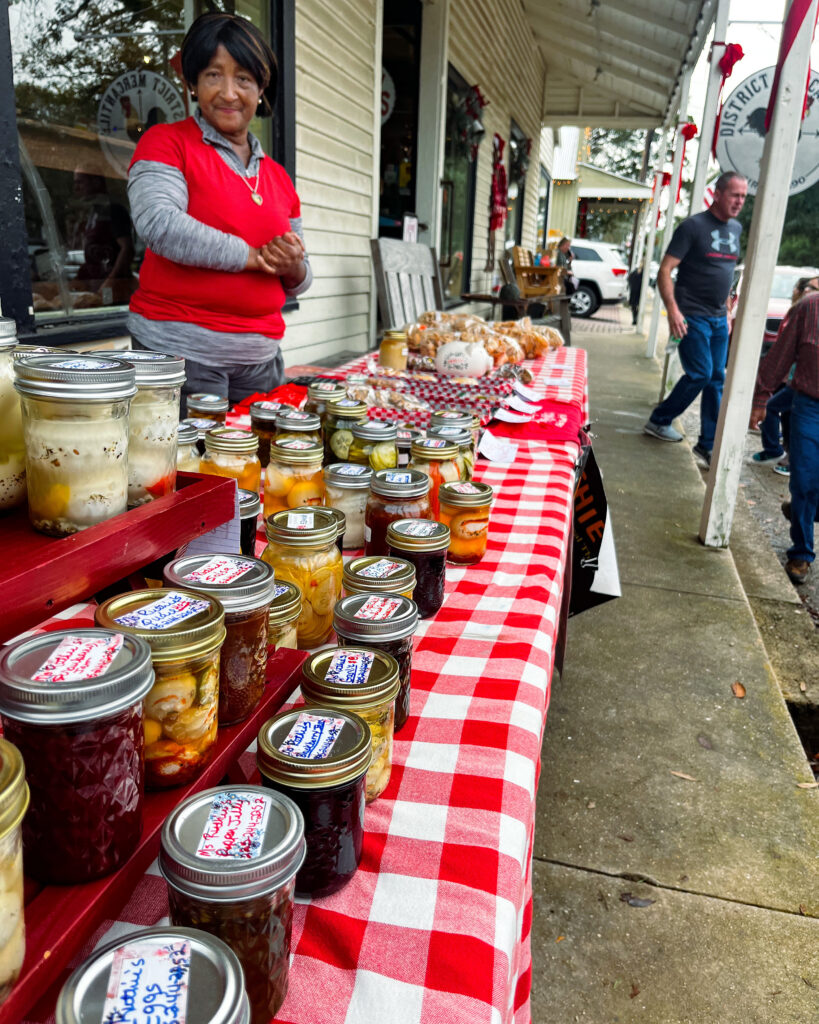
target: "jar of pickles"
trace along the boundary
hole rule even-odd
[[[412,600],[416,579],[415,568],[411,563],[402,559],[392,559],[381,556],[365,556],[351,559],[344,567],[343,586],[345,595],[368,593],[398,593]]]
[[[200,456],[197,448],[198,432],[196,427],[188,420],[177,424],[177,471],[199,473]]]
[[[134,366],[114,357],[37,355],[24,358],[15,364],[15,387],[21,398],[26,456],[26,478],[30,521],[36,530],[54,536],[67,536],[126,511],[128,492],[128,417],[130,401],[136,393]]]
[[[406,330],[385,330],[379,350],[379,364],[383,367],[397,371],[403,371],[407,369],[408,351],[408,343]]]
[[[205,436],[205,452],[200,461],[200,473],[236,478],[240,488],[259,492],[261,485],[261,466],[258,457],[258,439],[252,432],[230,427],[218,427],[207,432]]]
[[[333,609],[341,594],[343,564],[341,555],[335,544],[337,528],[334,518],[325,510],[317,508],[304,508],[299,510],[277,512],[266,521],[268,544],[262,556],[263,560],[273,566],[278,580],[291,582],[299,588],[302,598],[302,605],[297,627],[299,649],[308,649],[327,643],[333,632]]]
[[[355,713],[367,723],[370,729],[372,748],[372,760],[366,776],[366,802],[370,803],[382,793],[387,785],[391,774],[395,712],[395,701],[399,687],[397,664],[393,658],[378,651],[359,648],[343,647],[338,649],[319,652],[306,661],[302,670],[302,694],[310,712],[314,706]]]
[[[204,454],[205,450],[205,436],[207,432],[222,425],[219,421],[213,419],[200,417],[184,418],[181,423],[192,425],[197,431],[197,438],[196,447],[200,455]]]
[[[321,444],[320,420],[317,415],[297,410],[286,410],[279,413],[276,418],[275,440],[279,441],[292,440],[299,440]]]
[[[367,420],[367,404],[351,398],[342,398],[327,403],[323,427],[325,454],[325,464],[349,461],[349,452],[353,439],[352,428],[357,423],[361,423]]]
[[[390,523],[403,518],[432,519],[433,515],[429,496],[430,482],[428,475],[416,469],[378,471],[373,475],[370,486],[370,493],[365,510],[365,554],[382,555],[387,554],[386,533]]]
[[[462,480],[472,480],[475,457],[475,453],[472,434],[468,429],[457,427],[437,427],[428,429],[427,437],[439,437],[458,446],[458,453],[455,459]]]
[[[212,758],[217,735],[218,719],[220,649],[225,637],[224,611],[218,600],[200,593],[152,588],[131,592],[111,598],[98,607],[94,617],[98,625],[144,639],[149,646],[156,679],[145,699],[144,715],[146,786],[159,789],[181,785],[196,777]]]
[[[119,1021],[194,1021],[198,1024],[252,1024],[242,967],[236,955],[223,941],[201,930],[191,928],[155,926],[151,928],[129,932],[98,948],[70,976],[59,994],[55,1014],[56,1024],[95,1024]]]
[[[275,441],[271,446],[269,463],[265,473],[264,490],[264,515],[266,520],[276,512],[308,505],[319,505],[323,503],[325,489],[322,472],[323,448],[321,444],[305,440],[292,440]]]
[[[398,456],[396,443],[397,427],[394,423],[374,420],[355,424],[352,429],[353,438],[348,454],[348,460],[352,463],[368,466],[375,471],[397,467]]]
[[[399,675],[399,691],[396,699],[394,728],[397,733],[408,720],[410,708],[413,638],[419,622],[418,611],[414,601],[396,593],[361,594],[345,597],[335,606],[333,623],[340,646],[351,645],[377,650],[394,658],[398,665]]]
[[[494,493],[492,487],[485,483],[471,482],[443,484],[439,490],[440,510],[440,521],[449,527],[451,535],[448,553],[449,561],[459,564],[473,564],[481,560],[486,552],[490,511]]]
[[[344,513],[346,521],[344,544],[345,549],[358,549],[364,546],[364,515],[372,473],[369,467],[347,463],[336,463],[325,468],[323,473],[325,485],[325,504]]]
[[[470,410],[459,407],[450,407],[435,411],[431,414],[429,424],[430,431],[440,427],[455,427],[469,430],[473,438],[473,448],[476,453],[479,440],[480,420],[478,416]]]
[[[424,436],[422,431],[408,426],[399,425],[397,431],[396,443],[398,456],[398,468],[403,468],[408,466],[410,458],[410,452],[412,441]]]
[[[273,597],[268,616],[268,646],[275,651],[281,648],[297,650],[298,644],[297,623],[301,614],[302,598],[299,587],[288,581],[277,581],[274,586]]]
[[[135,366],[137,392],[131,403],[129,422],[128,474],[128,507],[134,507],[174,492],[177,468],[177,426],[179,418],[181,387],[185,380],[185,361],[181,357],[145,350],[133,350],[123,353],[122,359]]]
[[[388,557],[407,560],[413,564],[416,574],[416,583],[413,598],[417,606],[420,618],[428,618],[435,614],[443,604],[445,589],[446,560],[450,537],[449,527],[437,522],[413,519],[403,519],[390,524],[387,533]]]
[[[21,971],[25,952],[23,872],[21,823],[29,802],[29,790],[26,784],[23,760],[19,750],[7,741],[0,738],[0,906],[2,910],[0,933],[0,1006],[5,1001]]]
[[[201,392],[186,395],[186,417],[200,417],[215,420],[220,424],[225,425],[229,404],[228,398],[214,394]]]
[[[324,379],[314,381],[308,385],[308,392],[306,401],[304,405],[304,411],[318,416],[322,421],[326,411],[327,403],[346,397],[346,387],[344,381]]]
[[[359,864],[363,847],[366,776],[372,760],[372,732],[365,721],[354,713],[336,708],[304,706],[277,714],[263,725],[258,735],[257,762],[263,785],[286,795],[298,806],[304,820],[306,857],[296,876],[295,894],[302,897],[322,897],[338,891],[351,879]]]
[[[438,489],[443,482],[456,482],[460,480],[460,470],[456,461],[460,451],[457,445],[439,437],[426,437],[412,442],[409,469],[420,471],[427,475],[430,481],[429,499],[433,518],[437,519],[439,507],[438,498]]]
[[[292,406],[276,401],[263,400],[250,404],[249,411],[252,432],[259,438],[259,446],[258,453],[262,469],[266,468],[269,460],[270,446],[275,436],[275,418],[282,411],[291,410]]]
[[[24,760],[31,801],[22,828],[26,873],[46,884],[78,884],[103,876],[119,868],[134,851],[141,837],[144,784],[143,741],[143,703],[155,679],[146,642],[117,630],[87,628],[49,632],[13,642],[0,653],[0,714],[5,738],[16,746]]]
[[[255,557],[256,547],[257,523],[262,506],[258,492],[241,489],[238,490],[239,502],[240,528],[240,549],[242,554],[251,557]]]
[[[267,1024],[277,1013],[287,993],[295,875],[305,859],[304,821],[298,807],[287,796],[259,786],[211,788],[184,799],[167,818],[162,829],[158,867],[168,886],[171,925],[199,929],[224,941],[237,956],[243,968],[253,1024]],[[200,1020],[198,1012],[187,1019]]]
[[[20,401],[14,386],[13,351],[17,343],[15,320],[0,317],[0,511],[24,505],[26,497],[25,466],[25,449]]]
[[[275,586],[273,569],[257,558],[227,554],[182,556],[169,563],[164,570],[165,585],[173,590],[183,589],[218,599],[224,609],[226,635],[220,651],[218,722],[223,726],[242,721],[250,715],[263,695],[266,679],[268,632],[268,614]]]

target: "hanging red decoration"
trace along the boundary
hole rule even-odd
[[[679,202],[681,192],[682,180],[682,173],[684,168],[686,143],[696,136],[698,129],[695,123],[690,122],[680,126],[680,134],[682,137],[682,155],[680,176],[678,182],[677,192],[675,202]]]
[[[490,217],[489,228],[490,232],[498,230],[503,227],[507,214],[507,176],[503,161],[503,153],[505,146],[505,141],[499,134],[495,133],[493,139],[493,161],[490,200]]]
[[[724,50],[719,62],[721,74],[721,79],[718,94],[718,103],[719,107],[715,122],[712,144],[712,155],[716,158],[716,146],[722,110],[722,94],[725,83],[732,73],[734,67],[744,56],[744,52],[740,44],[713,42],[712,47],[712,60],[715,46],[723,46]]]
[[[799,32],[810,11],[812,0],[792,0],[783,29],[775,74],[765,118],[765,128],[766,134],[769,129],[778,94],[779,84],[782,69]],[[803,119],[808,105],[808,87],[810,82],[811,70],[809,65],[802,111]],[[812,39],[815,34],[816,23],[819,12],[819,7],[814,17]]]

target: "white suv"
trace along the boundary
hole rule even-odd
[[[581,238],[571,240],[571,250],[573,254],[572,274],[580,283],[571,297],[570,305],[572,316],[589,317],[604,303],[619,303],[626,297],[628,269],[615,245]]]

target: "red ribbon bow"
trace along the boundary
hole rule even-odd
[[[724,50],[719,62],[721,73],[721,78],[718,95],[719,109],[716,117],[712,142],[712,154],[716,159],[716,148],[723,104],[721,100],[723,89],[726,81],[731,75],[734,67],[744,56],[744,52],[740,44],[727,44],[714,42],[711,47],[719,45],[724,45]]]

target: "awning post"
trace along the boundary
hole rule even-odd
[[[645,264],[640,293],[637,319],[638,331],[642,330],[646,301],[648,293],[650,273],[650,265],[653,258],[662,185],[663,170],[667,148],[668,130],[664,129],[660,142],[657,161],[657,166],[654,172],[654,190],[648,213],[649,219],[649,229],[648,238],[645,244],[644,257]]]
[[[718,0],[714,26],[714,34],[710,58],[707,88],[698,141],[698,148],[688,216],[701,212],[706,183],[708,166],[716,120],[722,74],[719,63],[725,49],[728,24],[730,0]]]

